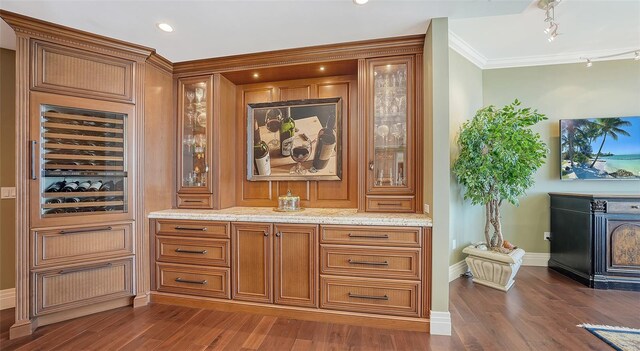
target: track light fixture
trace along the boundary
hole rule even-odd
[[[593,57],[583,57],[579,58],[586,61],[586,66],[588,67],[592,67],[594,61],[596,61],[613,58],[616,57],[625,56],[629,56],[630,54],[634,54],[633,59],[637,61],[640,61],[640,49],[637,50],[634,50],[622,52],[620,53],[607,55],[603,56]]]
[[[537,6],[541,9],[545,11],[545,18],[544,22],[549,24],[544,30],[544,33],[548,35],[548,41],[552,43],[559,34],[558,30],[559,24],[555,20],[555,7],[559,4],[561,0],[539,0]]]

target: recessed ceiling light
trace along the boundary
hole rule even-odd
[[[259,76],[259,74],[258,73],[254,73],[253,76],[254,78],[258,78]]]
[[[369,1],[367,0],[353,0],[354,3],[358,5],[363,5],[367,3]]]
[[[173,32],[173,30],[174,30],[172,26],[166,23],[158,23],[157,26],[160,29],[165,32]]]
[[[319,70],[322,71],[326,70],[325,69],[325,67],[324,66],[320,66]]]

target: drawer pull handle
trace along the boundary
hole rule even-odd
[[[349,291],[348,296],[351,298],[360,298],[364,299],[381,300],[389,300],[389,297],[386,295],[380,296],[362,295],[354,294],[350,292]]]
[[[399,202],[386,202],[388,203],[382,202],[378,202],[378,206],[400,206],[403,204]]]
[[[199,231],[207,231],[207,228],[205,227],[193,228],[195,227],[187,227],[177,226],[173,228],[177,230]]]
[[[267,237],[269,236],[269,233],[266,229],[264,232],[264,236]]]
[[[73,269],[61,270],[57,273],[59,274],[67,274],[71,273],[97,269],[111,267],[113,263],[106,263],[108,264],[94,266],[84,267]]]
[[[174,281],[181,283],[196,284],[201,285],[205,285],[207,284],[207,280],[196,281],[194,280],[188,280],[178,277],[174,279],[176,280]]]
[[[204,203],[204,201],[202,200],[183,200],[183,202],[188,203]]]
[[[389,265],[388,261],[377,262],[365,261],[357,261],[350,259],[348,261],[349,264],[361,264],[366,265],[383,266],[387,266]]]
[[[640,206],[638,205],[632,205],[631,208],[634,209],[640,209]]]
[[[72,234],[89,232],[100,231],[110,231],[113,229],[110,225],[105,227],[91,228],[84,229],[70,230],[61,230],[60,229],[59,234]]]
[[[362,234],[358,234],[348,233],[348,237],[355,238],[368,238],[383,239],[387,239],[389,238],[388,234],[377,235],[373,234],[368,234],[364,235]]]
[[[181,253],[198,254],[206,254],[207,252],[207,250],[185,250],[180,248],[176,248],[174,251],[177,253]]]
[[[36,160],[36,149],[37,141],[33,140],[31,141],[30,142],[30,179],[33,180],[37,180],[36,168],[35,164]]]

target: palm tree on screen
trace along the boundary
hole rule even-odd
[[[603,136],[603,139],[595,158],[589,168],[593,168],[599,157],[608,135],[614,140],[618,140],[618,135],[629,136],[631,135],[621,127],[631,126],[631,123],[628,121],[624,121],[620,118],[597,118],[596,123],[600,131],[599,136]]]

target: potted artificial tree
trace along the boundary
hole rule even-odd
[[[493,106],[488,106],[477,111],[473,119],[464,123],[459,134],[458,143],[460,153],[452,168],[459,183],[465,186],[464,198],[475,204],[485,206],[486,220],[484,231],[485,243],[468,246],[462,251],[468,255],[466,261],[473,275],[474,282],[505,291],[513,285],[515,276],[521,264],[525,252],[504,240],[501,224],[500,206],[505,200],[515,205],[519,204],[517,199],[534,183],[533,174],[544,162],[548,149],[539,134],[528,128],[547,117],[530,108],[519,108],[520,103],[517,99],[511,104],[499,109]]]

